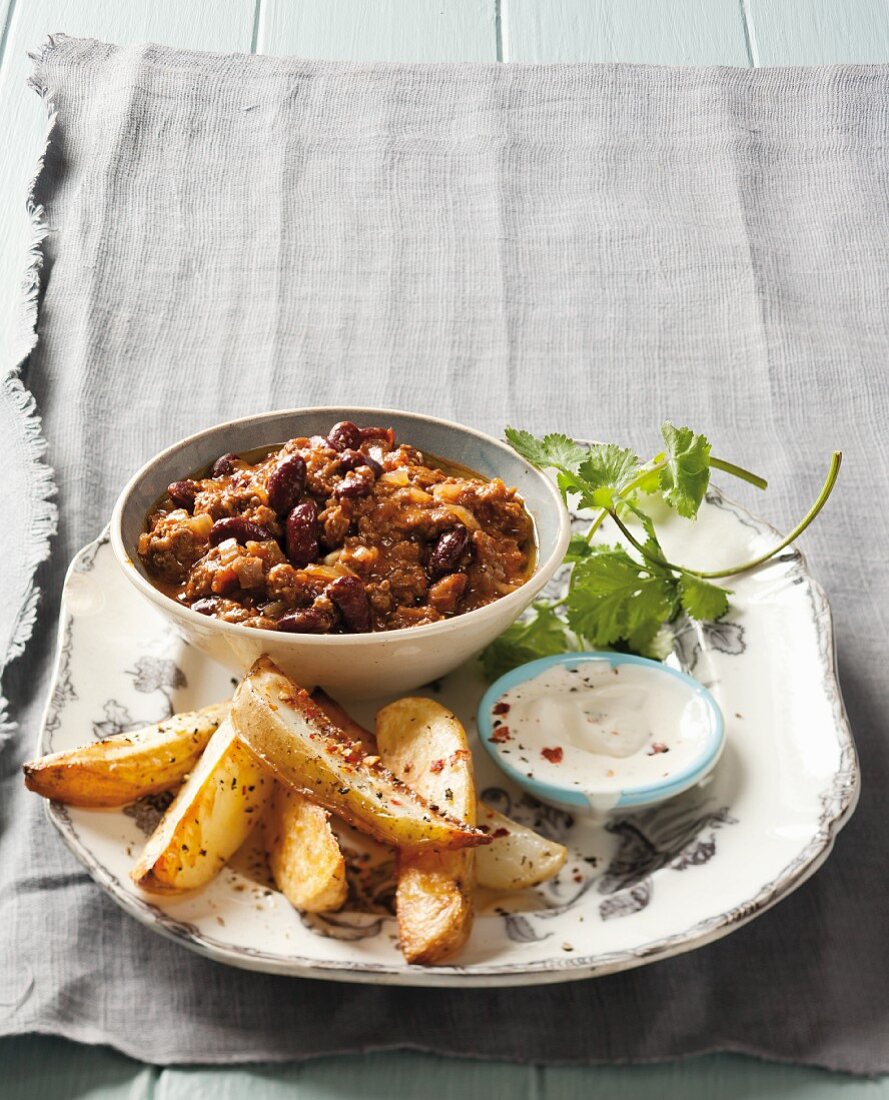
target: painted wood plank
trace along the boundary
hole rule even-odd
[[[0,121],[3,137],[3,154],[0,158],[0,300],[4,304],[0,346],[0,369],[9,369],[16,352],[14,336],[18,329],[18,299],[31,232],[25,212],[26,189],[43,147],[46,123],[44,107],[24,82],[32,69],[26,51],[37,49],[48,33],[59,32],[120,43],[155,41],[170,45],[224,51],[251,50],[256,0],[49,0],[6,0],[5,45],[0,62]]]
[[[502,56],[505,61],[553,62],[557,61],[626,62],[693,65],[716,64],[747,66],[750,62],[746,44],[743,18],[738,0],[552,0],[501,0]]]
[[[495,18],[495,0],[261,0],[256,52],[312,58],[362,60],[439,61],[492,61],[497,59],[497,40]]]
[[[449,1059],[405,1052],[326,1058],[302,1064],[219,1067],[146,1068],[116,1052],[45,1037],[29,1036],[0,1041],[0,1100],[238,1100],[245,1096],[255,1100],[388,1100],[404,1097],[457,1097],[464,1100],[584,1100],[603,1097],[613,1100],[770,1100],[793,1097],[802,1100],[889,1100],[889,1078],[857,1079],[799,1066],[771,1064],[739,1056],[708,1056],[671,1063],[636,1067],[540,1068]]]
[[[764,66],[808,64],[864,63],[889,63],[889,2],[885,0],[745,0],[744,7],[748,24],[753,64]]]

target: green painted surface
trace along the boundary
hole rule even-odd
[[[622,61],[677,64],[759,65],[889,61],[889,0],[0,0],[0,117],[7,155],[0,159],[0,297],[14,303],[28,235],[23,209],[24,187],[42,144],[43,116],[35,97],[23,87],[28,64],[24,54],[50,32],[59,31],[120,42],[149,40],[212,50],[245,50],[333,58],[428,60]],[[355,1056],[319,1060],[304,1065],[160,1069],[144,1067],[112,1051],[44,1037],[0,1040],[0,1100],[180,1100],[295,1097],[301,1100],[398,1100],[413,1097],[502,1100],[773,1100],[780,1097],[796,1100],[889,1100],[889,1078],[867,1081],[725,1055],[645,1067],[535,1068],[445,1059],[410,1053]],[[10,344],[0,339],[0,355],[5,366]]]
[[[889,61],[889,2],[885,0],[746,0],[753,63],[760,66],[850,63],[879,63]]]
[[[710,1056],[646,1067],[546,1068],[454,1060],[408,1052],[325,1058],[302,1064],[207,1068],[148,1068],[105,1048],[87,1048],[58,1039],[31,1037],[24,1039],[0,1041],[0,1064],[3,1068],[2,1100],[240,1100],[245,1096],[255,1100],[404,1100],[422,1097],[428,1100],[457,1097],[461,1100],[639,1100],[884,1100],[889,1094],[889,1080],[860,1080],[812,1069],[767,1064],[735,1055]]]
[[[565,61],[623,61],[685,65],[714,64],[748,66],[747,38],[738,0],[552,0],[503,0],[501,16],[504,60],[544,62]]]
[[[325,59],[442,61],[448,60],[495,61],[497,45],[494,4],[492,0],[345,0],[261,0],[257,52]]]

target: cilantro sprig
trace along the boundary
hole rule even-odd
[[[705,436],[667,422],[661,428],[664,449],[645,463],[631,450],[612,444],[582,445],[565,435],[554,433],[540,438],[520,429],[506,428],[506,439],[519,454],[538,469],[554,469],[565,502],[597,513],[587,532],[572,536],[564,562],[572,567],[566,594],[560,600],[535,602],[531,615],[514,624],[481,654],[486,674],[492,679],[530,659],[583,648],[616,648],[662,659],[670,648],[667,624],[683,612],[691,619],[713,622],[728,612],[731,590],[712,582],[743,573],[765,563],[798,538],[821,511],[837,481],[842,453],[833,453],[828,476],[814,504],[787,537],[759,556],[724,569],[700,570],[670,561],[662,550],[646,499],[657,493],[668,507],[687,520],[695,520],[709,485],[711,470],[717,469],[765,490],[767,482],[756,474],[711,454],[711,444]],[[610,517],[626,543],[610,545],[595,541],[602,523]]]

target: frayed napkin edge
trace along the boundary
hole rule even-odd
[[[38,566],[48,558],[52,539],[57,530],[58,512],[54,499],[56,492],[54,472],[45,460],[47,446],[34,397],[21,381],[21,373],[38,340],[37,323],[44,279],[44,242],[50,230],[44,207],[37,198],[58,119],[45,76],[45,62],[63,35],[49,35],[36,53],[28,53],[35,65],[27,84],[39,94],[45,105],[47,118],[44,146],[28,188],[26,202],[31,231],[19,310],[19,332],[13,364],[0,383],[0,392],[10,403],[21,424],[24,451],[28,468],[33,511],[22,549],[30,579],[16,616],[6,652],[0,655],[0,677],[13,659],[22,655],[34,629],[41,592],[34,579]],[[0,691],[0,748],[14,734],[17,725],[9,718],[7,699]]]

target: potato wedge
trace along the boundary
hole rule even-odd
[[[295,908],[308,912],[336,911],[345,903],[349,891],[345,856],[327,810],[313,803],[280,782],[276,782],[276,789],[264,821],[265,845],[270,868],[277,886]],[[360,725],[334,700],[321,689],[316,687],[310,697],[350,741],[359,741],[367,752],[375,752],[374,735]]]
[[[143,796],[174,788],[192,769],[214,733],[227,714],[228,703],[219,703],[195,712],[183,712],[162,722],[64,752],[48,755],[23,765],[25,786],[44,797],[75,806],[105,808],[126,805]]]
[[[210,881],[245,840],[260,817],[273,790],[273,779],[266,770],[240,742],[232,722],[226,718],[213,735],[199,762],[164,815],[131,873],[132,880],[143,889],[156,892],[173,892],[194,889]]]
[[[303,689],[298,688],[268,658],[260,658],[236,690],[230,714],[243,743],[288,786],[384,842],[410,849],[432,846],[448,850],[489,843],[489,838],[482,832],[432,806],[389,772],[375,755],[366,756],[358,743],[350,743]]]
[[[377,750],[376,742],[374,734],[361,725],[338,703],[321,688],[316,688],[311,695],[312,699],[334,725],[345,734],[347,740],[360,743],[367,753],[375,754]]]
[[[385,765],[433,804],[448,806],[448,810],[470,825],[475,824],[476,798],[472,758],[465,732],[457,717],[435,701],[417,697],[402,698],[382,709],[377,715],[376,730],[378,748]],[[401,949],[408,963],[431,965],[448,959],[464,945],[471,931],[474,911],[475,853],[472,849],[455,852],[409,852],[399,851],[397,875],[396,911]]]
[[[536,886],[555,875],[566,862],[567,848],[512,820],[480,801],[477,810],[477,822],[492,838],[491,844],[478,850],[476,865],[477,882],[481,886],[496,890],[519,890]]]
[[[324,912],[339,909],[345,902],[348,892],[345,859],[331,825],[329,812],[276,780],[270,806],[263,822],[265,845],[271,872],[278,888],[296,908],[310,912]]]

